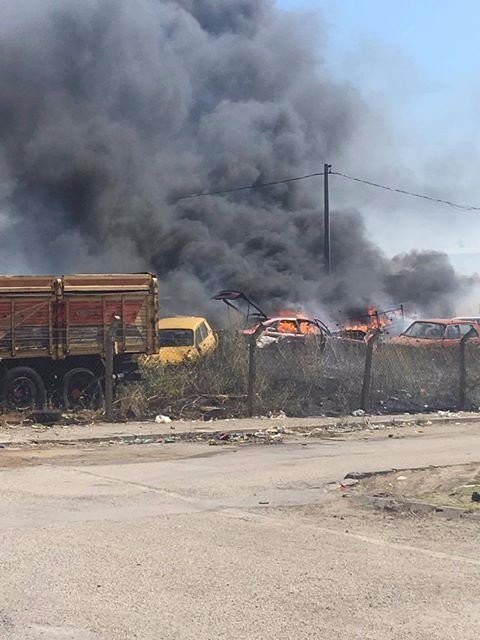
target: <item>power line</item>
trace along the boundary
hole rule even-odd
[[[464,211],[476,211],[480,210],[480,207],[466,205],[462,205],[449,201],[405,190],[384,185],[342,173],[333,171],[331,175],[336,175],[347,179],[353,181],[377,188],[427,200],[438,203],[445,204],[453,208]]]
[[[438,198],[378,183],[346,174],[341,172],[331,171],[329,175],[333,175],[372,187],[422,199],[433,202],[446,205],[461,211],[480,211],[480,206],[466,205],[459,204],[451,201]],[[316,172],[314,173],[257,184],[247,185],[221,190],[200,192],[191,194],[177,198],[176,202],[188,199],[193,199],[207,196],[224,195],[232,193],[291,183],[315,177],[324,176],[325,172]]]
[[[291,178],[263,183],[241,186],[223,190],[196,193],[180,197],[175,201],[178,201],[206,196],[222,195],[247,190],[252,190],[266,187],[294,182],[314,177],[323,176],[325,172],[318,172]]]

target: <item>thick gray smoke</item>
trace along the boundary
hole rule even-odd
[[[318,30],[302,17],[284,13],[266,0],[3,0],[0,12],[0,208],[2,224],[2,271],[42,271],[153,270],[159,275],[164,299],[172,310],[195,312],[217,288],[240,287],[263,304],[302,302],[341,310],[370,303],[410,302],[440,312],[463,284],[441,254],[415,254],[389,260],[368,240],[359,211],[334,211],[332,238],[334,276],[327,280],[322,274],[321,179],[222,196],[177,200],[182,195],[287,177],[321,169],[325,160],[336,160],[351,143],[366,107],[352,89],[337,85],[316,57]]]

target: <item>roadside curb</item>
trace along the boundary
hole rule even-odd
[[[171,444],[181,442],[197,442],[214,440],[216,444],[241,444],[248,441],[257,443],[272,444],[281,443],[280,439],[274,440],[268,438],[268,434],[260,436],[257,430],[247,429],[243,430],[238,429],[230,435],[246,436],[247,440],[239,438],[234,440],[222,437],[226,433],[222,431],[194,431],[171,433],[125,434],[94,436],[71,438],[29,438],[24,440],[0,441],[0,448],[9,448],[21,446],[38,445],[38,446],[49,445],[73,446],[79,444],[103,444],[108,443],[143,444],[160,443]]]
[[[85,435],[80,432],[68,436],[68,427],[63,427],[66,432],[48,437],[48,430],[28,433],[23,438],[16,434],[8,439],[0,437],[0,448],[7,448],[18,446],[62,445],[116,443],[142,444],[163,442],[167,444],[182,441],[204,441],[213,440],[221,444],[239,444],[246,441],[272,444],[281,441],[282,436],[301,434],[307,437],[328,439],[337,435],[359,432],[380,431],[411,426],[425,428],[448,424],[480,424],[480,414],[442,416],[426,414],[411,415],[346,417],[323,422],[319,419],[317,425],[314,418],[311,424],[282,424],[294,420],[259,419],[256,426],[242,427],[240,419],[236,423],[225,421],[207,424],[212,425],[218,424],[218,429],[207,428],[203,429],[199,428],[181,430],[182,422],[172,422],[173,429],[149,432],[144,428],[151,423],[137,423],[141,426],[136,433],[134,427],[123,433],[118,433],[120,423],[112,424],[113,433]],[[96,428],[90,424],[88,428]]]

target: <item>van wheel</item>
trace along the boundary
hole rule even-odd
[[[2,384],[1,391],[1,397],[2,403],[10,409],[22,410],[37,409],[43,409],[46,399],[46,393],[45,386],[41,377],[35,370],[29,367],[14,367],[5,374]]]
[[[94,372],[86,368],[76,368],[67,372],[63,380],[63,386],[62,390],[65,409],[72,410],[91,409],[96,410],[100,408],[103,402],[103,392],[101,382]]]

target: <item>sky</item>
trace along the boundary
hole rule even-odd
[[[476,0],[301,0],[276,0],[279,7],[289,10],[319,13],[319,51],[325,63],[340,81],[354,85],[370,103],[380,106],[399,143],[396,162],[404,165],[403,183],[394,186],[418,189],[418,182],[405,183],[409,168],[421,175],[420,187],[436,191],[433,195],[480,206],[480,180],[477,187],[476,167],[480,161],[480,141],[479,114],[480,40],[478,32],[480,21],[480,2]],[[434,211],[442,234],[432,232],[432,208],[428,209],[424,220],[422,204],[407,202],[404,206],[417,212],[417,231],[422,246],[448,251],[457,267],[465,271],[480,270],[477,244],[480,236],[480,214],[459,214],[445,207]],[[391,227],[372,224],[372,231],[380,243],[387,245],[390,253],[410,249],[408,233],[398,233],[393,241]],[[429,184],[428,176],[438,171],[447,173],[444,186]],[[378,175],[361,175],[374,181]],[[368,171],[375,171],[367,160]]]

